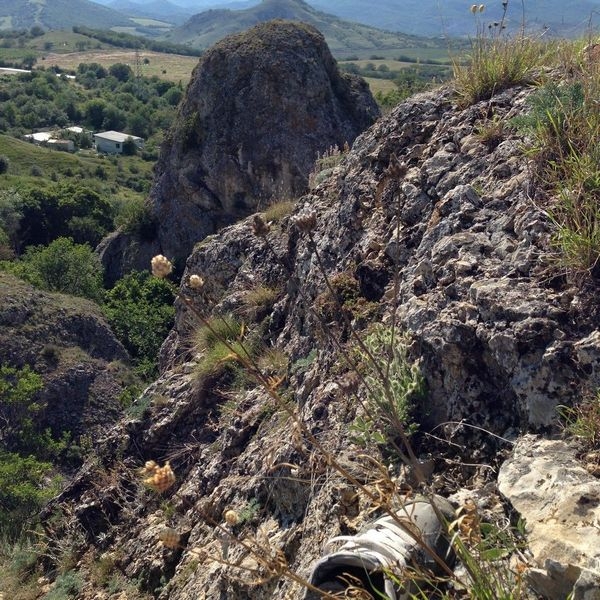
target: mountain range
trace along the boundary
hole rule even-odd
[[[260,4],[243,10],[215,9],[202,12],[190,18],[186,23],[166,34],[166,39],[198,48],[208,48],[226,35],[244,30],[259,23],[274,19],[282,19],[305,22],[313,25],[324,35],[333,54],[340,58],[359,53],[387,54],[409,47],[420,47],[433,44],[428,39],[395,32],[382,31],[368,26],[340,19],[330,14],[316,10],[302,0],[263,0]]]
[[[140,19],[155,19],[164,23],[183,28],[170,35],[172,39],[181,34],[194,43],[204,46],[232,31],[237,31],[240,23],[254,24],[260,20],[260,13],[273,14],[273,4],[280,4],[279,12],[289,11],[289,0],[262,1],[254,0],[3,0],[0,4],[0,29],[29,28],[36,24],[49,29],[70,29],[74,24],[97,28],[129,28],[133,33],[140,24]],[[483,13],[471,14],[468,0],[378,0],[376,9],[362,0],[308,0],[298,11],[313,9],[344,20],[403,34],[440,37],[473,35],[491,23],[502,19],[503,3],[499,0],[487,5]],[[595,28],[600,0],[528,0],[524,3],[508,0],[506,19],[509,29],[516,30],[525,22],[527,29],[537,34],[556,35],[574,37]],[[211,35],[203,28],[209,23],[217,29]],[[347,34],[347,30],[338,32],[340,38]],[[312,18],[308,21],[320,27]]]
[[[310,6],[343,19],[390,31],[398,31],[415,35],[434,36],[473,35],[479,26],[502,19],[503,8],[501,0],[486,4],[484,13],[475,18],[470,12],[471,1],[465,0],[378,0],[376,8],[363,0],[307,0]],[[524,5],[516,0],[509,0],[507,10],[507,22],[517,29],[524,20],[529,29],[538,32],[547,30],[554,35],[576,36],[587,30],[590,23],[595,26],[597,19],[596,12],[600,7],[600,0],[527,0]],[[260,0],[171,0],[171,2],[194,14],[210,9],[243,9],[258,5]],[[151,5],[167,3],[167,0],[153,0],[149,2],[141,0],[95,0],[119,10],[120,4],[134,2],[148,10]],[[165,16],[163,11],[154,14]]]

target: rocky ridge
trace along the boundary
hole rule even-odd
[[[319,186],[300,199],[294,213],[316,219],[311,234],[301,233],[291,217],[281,217],[259,238],[251,217],[200,243],[188,258],[181,293],[190,297],[201,315],[237,313],[245,320],[247,333],[260,332],[262,343],[285,353],[288,366],[278,405],[259,387],[233,387],[227,376],[199,379],[196,365],[204,355],[191,341],[200,321],[181,301],[176,325],[162,349],[162,375],[137,402],[146,409],[142,417],[122,422],[109,436],[102,454],[102,466],[90,464],[50,508],[74,515],[67,527],[81,531],[82,568],[95,557],[106,556],[126,578],[139,580],[142,591],[164,600],[235,598],[240,599],[301,598],[297,583],[266,577],[239,545],[229,549],[229,561],[254,570],[254,574],[209,559],[223,550],[218,528],[226,508],[243,515],[234,532],[243,540],[258,537],[268,546],[282,550],[291,568],[305,577],[328,537],[353,532],[371,514],[372,504],[336,472],[289,415],[296,413],[321,446],[366,486],[375,485],[373,464],[354,443],[350,425],[361,412],[366,393],[339,359],[338,342],[351,347],[348,322],[364,335],[373,321],[396,324],[411,335],[410,357],[418,359],[429,393],[412,411],[423,432],[414,441],[436,491],[448,496],[462,486],[477,499],[479,489],[495,490],[496,471],[521,432],[550,432],[556,424],[556,406],[572,402],[599,386],[600,342],[594,297],[556,273],[552,265],[551,224],[521,153],[524,140],[508,129],[502,138],[484,141],[479,133],[491,117],[505,121],[524,111],[529,89],[517,87],[461,111],[453,102],[452,89],[445,88],[409,99],[359,137],[334,172]],[[136,469],[147,460],[170,460],[177,475],[177,485],[161,498],[142,487]],[[276,291],[269,304],[249,309],[249,294],[261,287]],[[165,525],[177,531],[181,541],[171,549],[156,542]],[[380,462],[389,459],[376,444],[368,444],[366,454]],[[344,301],[341,310],[332,299],[323,272]],[[108,598],[106,589],[92,585],[86,598]],[[201,292],[187,286],[192,274],[205,278]],[[405,472],[391,467],[402,487],[412,483]],[[109,474],[111,485],[100,491],[95,482]]]
[[[49,427],[57,438],[64,430],[72,433],[74,440],[83,434],[94,439],[115,423],[124,412],[119,398],[132,376],[127,365],[129,358],[126,350],[115,337],[97,305],[89,300],[39,290],[8,274],[2,272],[0,279],[0,364],[16,368],[28,365],[44,378],[44,388],[38,401],[45,407],[39,424],[42,429]]]

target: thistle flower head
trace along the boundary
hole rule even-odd
[[[164,278],[169,275],[172,271],[173,267],[172,263],[163,255],[157,255],[152,258],[151,262],[152,274],[156,277],[160,278]]]
[[[158,537],[161,543],[166,547],[171,549],[175,549],[180,547],[180,540],[181,538],[177,531],[169,527],[164,527],[158,532]]]
[[[270,232],[270,227],[263,219],[259,214],[255,214],[253,218],[252,226],[254,234],[258,237],[264,237]]]
[[[230,509],[230,510],[225,511],[224,515],[224,519],[227,525],[232,526],[236,525],[239,521],[239,515],[235,511]]]
[[[163,492],[170,488],[175,483],[176,479],[175,475],[168,461],[167,461],[163,467],[160,467],[154,462],[154,468],[150,471],[151,475],[143,480],[145,485],[158,492]],[[149,461],[151,464],[153,461]]]
[[[315,210],[311,208],[307,208],[309,209],[305,209],[292,218],[292,221],[297,228],[302,232],[308,233],[316,228],[317,222],[317,214]]]
[[[476,14],[478,11],[478,5],[474,4],[470,6],[470,11],[472,14]]]
[[[478,7],[478,12],[481,13],[485,10],[485,6],[484,4],[480,4]]]
[[[203,287],[205,282],[204,278],[196,274],[194,274],[189,277],[189,287],[193,289],[199,289]]]

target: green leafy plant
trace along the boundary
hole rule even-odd
[[[28,248],[19,261],[2,263],[2,267],[34,285],[47,290],[85,297],[100,302],[104,294],[102,283],[102,268],[98,257],[87,244],[77,244],[68,238],[58,238],[47,246],[36,246]]]
[[[154,278],[146,271],[141,272],[133,272],[123,278],[110,290],[106,292],[103,309],[114,332],[133,358],[138,374],[147,380],[157,374],[157,361],[159,349],[173,324],[175,312],[173,305],[175,295],[173,287],[167,280]]]
[[[419,427],[413,420],[412,413],[416,403],[423,398],[426,389],[424,380],[417,363],[411,361],[408,354],[409,338],[388,326],[377,324],[364,340],[364,345],[371,357],[365,355],[362,349],[355,349],[358,360],[358,366],[367,389],[367,400],[365,404],[365,414],[357,418],[353,424],[352,429],[357,439],[363,443],[374,442],[383,445],[395,440],[399,436],[410,435]]]

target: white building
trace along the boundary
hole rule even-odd
[[[115,131],[106,131],[108,132],[98,133],[93,135],[96,151],[108,154],[121,154],[123,150],[123,145],[127,140],[131,139],[135,144],[138,149],[143,148],[144,144],[143,138]]]
[[[23,138],[37,145],[43,145],[52,148],[69,152],[75,152],[75,146],[72,140],[65,139],[61,139],[56,136],[61,132],[57,131],[48,131],[44,132],[39,132],[25,135]]]

